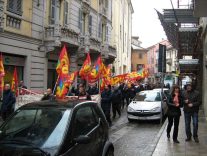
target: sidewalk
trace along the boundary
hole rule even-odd
[[[171,138],[172,139],[168,140],[166,134],[167,123],[168,121],[166,120],[164,125],[166,126],[164,127],[161,135],[154,151],[152,155],[155,156],[207,156],[207,121],[203,114],[203,112],[200,113],[199,114],[199,126],[198,131],[199,143],[195,143],[193,139],[193,137],[191,142],[185,142],[186,137],[185,130],[184,119],[184,115],[182,115],[180,119],[179,132],[178,139],[180,142],[180,144],[177,144],[173,143],[172,136],[173,132],[173,128],[172,126],[171,134]]]

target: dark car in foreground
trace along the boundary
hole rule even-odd
[[[114,150],[113,144],[109,141],[108,126],[107,122],[103,113],[95,102],[89,101],[74,100],[72,101],[46,101],[31,103],[24,106],[15,111],[11,117],[0,126],[0,156],[40,156],[38,155],[47,156],[54,156],[58,155],[67,156],[113,156]]]

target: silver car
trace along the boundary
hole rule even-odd
[[[129,104],[127,112],[127,116],[129,121],[138,120],[162,120],[165,115],[166,115],[167,111],[167,105],[164,99],[164,97],[162,93],[161,95],[161,90],[149,90],[147,91],[143,91],[137,94],[130,104]]]

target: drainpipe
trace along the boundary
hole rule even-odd
[[[42,25],[42,33],[43,31],[42,40],[42,45],[44,45],[45,35],[45,28],[44,24],[45,14],[45,0],[43,0],[43,12]]]

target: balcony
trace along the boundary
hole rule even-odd
[[[4,1],[2,0],[0,0],[0,32],[4,31],[3,30],[4,24]]]
[[[90,37],[90,49],[91,49],[95,51],[100,52],[101,43],[102,42],[98,40],[98,39]]]
[[[71,29],[67,27],[63,27],[59,25],[51,25],[45,28],[45,41],[52,46],[60,46],[62,41],[63,42],[73,45],[78,46],[79,46],[79,37],[78,33]]]
[[[102,43],[101,48],[101,50],[103,58],[107,59],[109,56],[109,44],[107,42],[103,42],[105,43]]]
[[[109,56],[116,58],[117,56],[117,54],[116,47],[110,46],[109,47]]]

